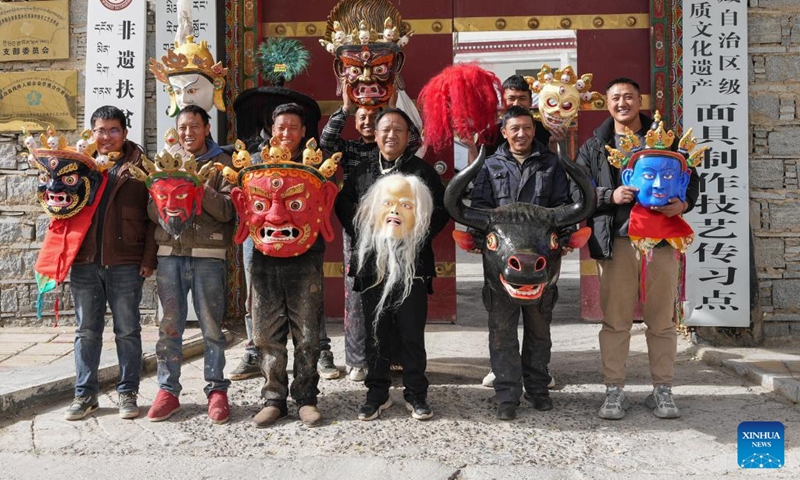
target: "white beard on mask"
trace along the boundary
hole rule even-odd
[[[376,323],[384,311],[399,306],[410,295],[416,273],[415,268],[416,258],[426,236],[433,208],[432,196],[426,185],[417,177],[412,175],[392,174],[380,178],[364,196],[359,206],[355,219],[358,241],[356,249],[358,273],[365,269],[366,262],[370,262],[375,275],[374,285],[364,285],[365,290],[372,288],[382,288],[380,298],[374,313]],[[408,219],[398,228],[393,228],[386,220],[386,208],[387,192],[403,192],[402,197],[410,196],[413,201],[413,219]]]

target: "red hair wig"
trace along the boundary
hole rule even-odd
[[[500,100],[501,83],[497,76],[475,64],[457,64],[446,68],[428,81],[421,91],[418,99],[421,106],[424,129],[424,144],[437,152],[452,146],[454,136],[471,141],[477,133],[477,144],[490,143],[494,141],[497,113]]]

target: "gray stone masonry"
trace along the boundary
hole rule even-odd
[[[798,181],[800,165],[800,121],[798,115],[798,96],[800,92],[800,3],[795,0],[751,0],[748,21],[750,61],[750,91],[749,108],[751,139],[749,164],[751,211],[751,223],[754,235],[755,257],[758,278],[759,306],[756,310],[762,317],[751,319],[760,327],[766,340],[789,336],[800,336],[800,209],[798,205]]]

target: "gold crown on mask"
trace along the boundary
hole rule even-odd
[[[319,41],[326,50],[335,55],[336,49],[343,45],[363,44],[358,35],[370,36],[367,43],[393,43],[402,48],[408,43],[414,31],[409,29],[409,24],[403,21],[398,9],[388,0],[340,0],[333,8],[329,14],[324,36]],[[389,40],[385,37],[385,30],[391,31],[393,39]]]
[[[176,40],[174,48],[168,49],[165,55],[161,57],[161,63],[152,57],[149,62],[149,68],[157,80],[168,85],[168,92],[171,98],[170,115],[175,115],[178,110],[174,94],[170,86],[169,77],[184,74],[201,74],[212,82],[214,89],[214,106],[221,111],[226,111],[223,96],[225,84],[225,77],[228,71],[220,62],[215,62],[206,42],[195,43],[193,36],[187,36],[185,42],[181,46]]]
[[[530,88],[535,93],[540,93],[546,84],[557,86],[569,85],[575,87],[581,95],[580,95],[582,106],[587,106],[592,103],[601,108],[604,104],[603,96],[597,92],[590,91],[592,84],[593,74],[588,73],[578,76],[570,65],[567,66],[563,69],[558,69],[554,70],[546,64],[543,64],[536,78],[529,76],[524,77]]]
[[[209,178],[214,169],[214,165],[209,162],[198,170],[195,156],[191,154],[184,156],[177,150],[178,144],[178,133],[174,128],[170,128],[165,135],[165,148],[154,157],[155,163],[142,155],[142,164],[144,170],[132,165],[131,170],[134,177],[144,182],[149,189],[155,180],[166,178],[182,178],[193,182],[195,186],[200,186]]]
[[[318,147],[316,140],[312,138],[308,140],[302,154],[302,163],[292,162],[291,151],[281,146],[279,137],[272,137],[268,143],[262,148],[260,155],[263,163],[252,164],[251,157],[243,141],[237,139],[233,146],[236,150],[233,156],[234,160],[234,165],[238,170],[217,163],[216,168],[221,171],[226,180],[230,183],[241,187],[246,181],[247,173],[257,170],[277,166],[289,168],[298,168],[313,174],[323,182],[331,178],[336,171],[342,156],[342,152],[336,152],[328,159],[323,162],[323,153]]]
[[[117,151],[104,156],[99,156],[97,160],[91,156],[96,152],[97,147],[91,129],[86,129],[80,133],[79,139],[74,147],[68,145],[66,138],[58,134],[54,126],[49,125],[45,133],[41,133],[39,137],[41,147],[37,143],[35,137],[25,129],[21,130],[24,136],[24,144],[28,149],[28,154],[24,155],[33,168],[42,168],[35,160],[41,157],[55,157],[75,160],[83,163],[90,168],[101,172],[108,168],[122,155]]]
[[[616,149],[609,146],[605,147],[609,154],[607,158],[610,164],[616,168],[623,169],[634,163],[637,158],[647,153],[656,153],[673,157],[680,161],[685,171],[689,167],[697,167],[701,162],[705,152],[711,147],[705,146],[695,150],[698,141],[693,135],[693,128],[689,129],[679,141],[677,153],[671,150],[675,140],[675,133],[671,130],[665,130],[660,112],[656,110],[653,124],[646,134],[645,139],[646,149],[642,146],[638,136],[629,128],[625,127],[625,133],[618,142],[620,149]]]

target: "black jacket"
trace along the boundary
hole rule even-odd
[[[418,255],[415,268],[416,275],[423,277],[435,277],[435,263],[431,241],[446,225],[450,218],[444,206],[443,200],[445,189],[438,174],[433,167],[412,153],[407,153],[397,160],[392,173],[399,173],[418,176],[431,191],[434,206],[428,234]],[[336,198],[335,207],[336,213],[342,225],[347,233],[353,240],[351,244],[354,250],[358,244],[358,240],[354,225],[355,215],[361,198],[382,174],[377,160],[360,163],[352,173],[345,181],[342,190]],[[357,255],[351,255],[349,275],[355,277],[357,265]],[[360,277],[367,278],[375,273],[368,270],[361,272]]]
[[[621,185],[620,170],[611,166],[607,160],[608,153],[604,146],[616,147],[614,124],[613,118],[609,118],[595,130],[594,136],[585,142],[579,150],[576,163],[586,168],[596,189],[597,199],[597,208],[595,213],[586,223],[593,229],[588,245],[592,259],[611,259],[613,241],[615,237],[627,237],[628,219],[634,203],[618,205],[612,203],[612,195],[614,190]],[[687,212],[693,208],[699,195],[699,178],[696,171],[693,167],[685,199],[688,204]],[[636,134],[644,136],[654,121],[646,115],[639,113],[642,129]],[[572,182],[571,188],[573,199],[577,200],[580,194],[576,185]]]
[[[517,202],[539,205],[545,207],[554,207],[571,203],[568,178],[556,155],[538,141],[534,141],[532,154],[521,163],[509,152],[508,143],[502,144],[495,153],[487,158],[481,170],[476,177],[471,195],[472,207],[484,209],[490,209]]]

